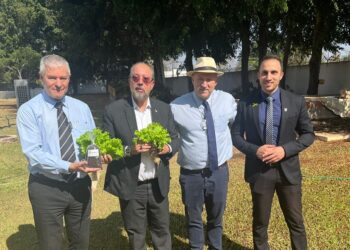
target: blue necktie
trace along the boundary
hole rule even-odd
[[[265,130],[266,136],[265,141],[266,139],[266,144],[274,144],[273,141],[273,97],[270,96],[266,98],[268,103],[267,104],[266,121],[266,126]]]
[[[205,109],[204,108],[204,113],[206,121],[207,129],[208,152],[209,166],[212,171],[214,171],[218,169],[218,162],[217,149],[215,132],[214,123],[210,107],[208,102],[206,100],[203,104]]]

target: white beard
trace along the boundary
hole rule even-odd
[[[141,102],[146,100],[149,96],[147,93],[139,93],[135,91],[135,92],[133,91],[132,93],[134,100],[138,101],[142,101]]]

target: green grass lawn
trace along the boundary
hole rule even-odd
[[[349,178],[350,174],[348,159],[350,152],[350,142],[328,143],[317,141],[302,154],[303,172],[305,176],[303,184],[303,205],[305,221],[310,249],[350,249],[350,182]],[[20,146],[17,142],[8,144],[0,144],[0,195],[1,199],[0,208],[0,249],[37,249],[37,242],[30,204],[28,200],[27,189],[27,175],[26,161],[20,151]],[[235,158],[230,161],[230,182],[227,206],[224,218],[224,249],[252,249],[251,222],[251,199],[248,186],[243,180],[243,164],[244,156],[235,152]],[[127,237],[123,227],[118,200],[102,190],[104,178],[104,171],[102,171],[99,183],[93,195],[93,202],[91,240],[90,249],[127,249]],[[184,212],[178,180],[179,174],[179,168],[174,158],[171,163],[172,178],[170,195],[171,229],[173,240],[173,249],[186,249],[187,244]],[[275,198],[269,230],[269,236],[271,249],[290,249],[288,230],[277,202]],[[343,177],[327,179],[321,176]]]
[[[301,154],[302,170],[305,177],[303,183],[303,208],[309,246],[309,249],[350,249],[350,165],[349,161],[350,149],[350,142],[327,142],[316,141],[313,145]],[[27,182],[28,176],[26,159],[21,152],[19,142],[0,144],[0,249],[20,250],[27,249],[37,249],[37,240],[33,220],[32,212],[27,193]],[[234,158],[229,162],[230,168],[230,177],[228,198],[226,211],[224,217],[224,249],[252,249],[251,220],[251,198],[248,184],[243,181],[243,172],[244,156],[235,151]],[[96,189],[93,194],[92,223],[90,241],[90,249],[128,249],[126,233],[123,229],[123,225],[117,198],[103,191],[103,186],[105,170],[103,170]],[[173,240],[173,250],[187,249],[186,225],[178,180],[179,176],[179,167],[176,163],[176,159],[171,160],[171,188],[169,196],[171,219],[171,229]],[[269,229],[269,238],[271,249],[290,249],[288,230],[278,203],[275,198]],[[84,100],[89,103],[97,124],[101,123],[101,111],[109,99],[86,95]],[[0,135],[16,134],[16,126],[0,128]]]

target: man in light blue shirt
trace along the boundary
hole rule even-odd
[[[91,205],[91,195],[90,191],[91,181],[88,172],[95,172],[100,168],[90,168],[80,154],[75,140],[84,133],[95,128],[95,124],[89,108],[85,103],[66,95],[69,86],[70,70],[68,62],[62,57],[55,55],[48,55],[41,58],[39,74],[44,88],[42,92],[21,106],[17,113],[17,128],[23,152],[28,160],[28,167],[30,174],[28,187],[29,195],[33,210],[34,218],[40,249],[62,249],[63,218],[65,219],[70,249],[88,249]]]
[[[232,143],[229,126],[233,123],[236,113],[237,106],[235,100],[231,94],[215,89],[218,77],[224,73],[218,71],[214,59],[210,57],[202,57],[198,59],[193,71],[188,72],[188,76],[192,77],[192,82],[195,90],[176,99],[171,103],[171,107],[178,130],[181,137],[181,145],[178,157],[178,162],[181,167],[180,176],[180,183],[182,191],[182,200],[185,206],[185,211],[188,225],[189,241],[191,249],[203,249],[204,245],[204,238],[202,217],[203,205],[205,205],[207,213],[207,229],[209,249],[222,249],[222,219],[226,203],[228,180],[228,171],[227,162],[232,156]]]

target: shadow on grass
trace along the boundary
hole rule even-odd
[[[38,242],[37,240],[35,227],[31,224],[26,224],[22,225],[19,225],[18,230],[19,231],[9,237],[6,242],[9,250],[13,250],[34,249],[38,249]]]
[[[93,219],[91,222],[90,245],[89,249],[116,249],[118,250],[129,249],[128,244],[128,240],[124,231],[122,217],[120,212],[114,212],[104,219]],[[20,225],[18,231],[7,239],[7,246],[9,250],[38,249],[38,245],[35,228],[32,224],[27,224],[23,225]],[[187,238],[187,234],[186,221],[183,215],[171,213],[170,218],[170,226],[172,237],[173,250],[189,249],[188,245],[185,241]],[[223,236],[223,249],[237,250],[239,249],[246,250],[250,249],[234,242],[224,235]],[[152,244],[150,238],[148,234],[147,243],[150,247]]]
[[[170,228],[172,236],[172,242],[173,246],[172,249],[174,250],[178,250],[189,249],[187,232],[187,228],[186,219],[184,215],[171,213],[170,216]],[[247,248],[235,242],[228,238],[225,234],[225,232],[223,232],[222,241],[223,239],[223,249],[232,250],[250,250],[250,248]],[[184,238],[186,241],[186,243],[183,242]]]

